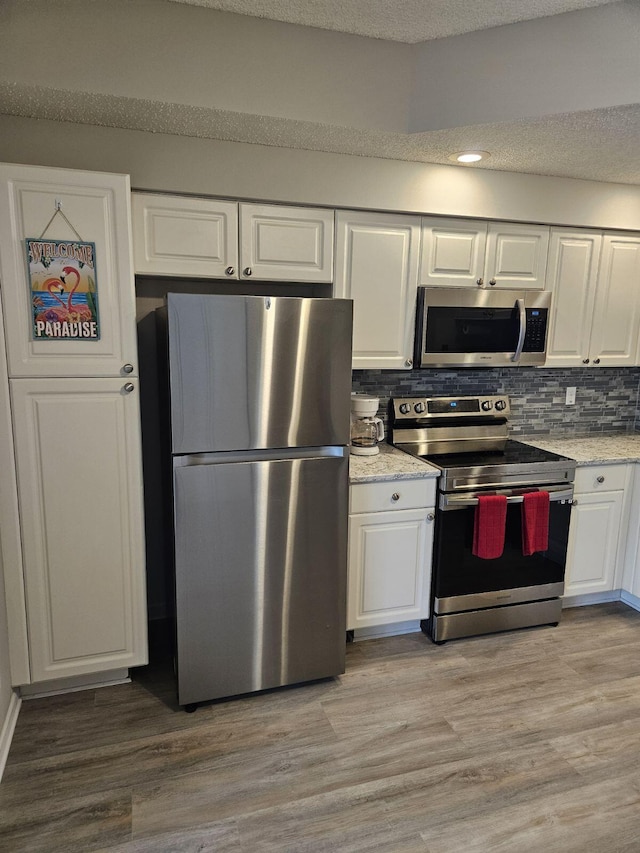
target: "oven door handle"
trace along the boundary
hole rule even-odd
[[[519,315],[519,335],[516,349],[510,361],[516,362],[520,360],[524,345],[526,330],[526,312],[524,299],[518,298],[515,303],[515,307],[518,309]]]
[[[574,493],[573,486],[550,486],[546,488],[515,490],[499,490],[480,493],[484,495],[505,495],[507,499],[507,504],[522,503],[524,494],[528,492],[548,491],[550,502],[572,502]],[[440,495],[438,504],[439,510],[452,510],[461,508],[478,506],[479,493],[461,495],[457,494],[453,495],[445,494]]]

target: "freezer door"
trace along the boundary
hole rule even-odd
[[[278,297],[252,297],[217,295],[167,294],[172,440],[174,454],[265,448],[277,448],[349,444],[352,305],[350,300]]]
[[[346,555],[348,502],[348,458],[344,456],[205,464],[181,465],[174,467],[178,697],[182,705],[331,676],[344,672],[345,648]]]

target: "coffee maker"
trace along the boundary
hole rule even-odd
[[[374,455],[379,453],[378,443],[384,439],[384,425],[380,418],[375,417],[379,406],[379,398],[368,395],[352,393],[351,398],[351,453],[358,455]]]

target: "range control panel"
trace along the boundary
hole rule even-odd
[[[509,397],[500,395],[485,395],[477,397],[411,398],[396,398],[392,401],[394,420],[399,421],[405,419],[424,419],[450,417],[499,417],[504,419],[510,412]]]

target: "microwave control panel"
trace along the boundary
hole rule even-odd
[[[545,348],[548,314],[548,309],[544,308],[528,308],[526,311],[526,329],[524,343],[524,351],[529,352],[544,352]]]

